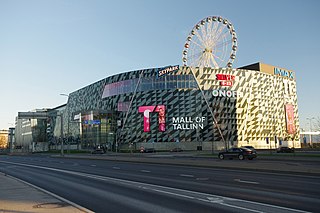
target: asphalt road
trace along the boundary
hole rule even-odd
[[[0,171],[22,179],[56,194],[95,212],[301,212],[305,211],[314,212],[320,212],[319,206],[320,200],[320,176],[286,174],[226,169],[204,168],[197,167],[123,162],[100,160],[53,158],[46,156],[0,156]]]

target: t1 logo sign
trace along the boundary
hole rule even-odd
[[[165,130],[165,106],[163,105],[157,105],[155,106],[141,106],[138,108],[138,112],[141,113],[143,113],[144,117],[144,132],[150,132],[150,113],[157,112],[158,114],[158,118],[159,130],[160,132],[164,132]]]

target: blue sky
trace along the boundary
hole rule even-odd
[[[111,1],[67,0],[63,1],[57,0],[0,0],[0,60],[1,80],[0,129],[6,129],[13,124],[19,111],[28,111],[33,109],[50,108],[66,103],[67,97],[58,94],[67,94],[111,75],[132,70],[177,64],[181,64],[181,54],[186,37],[194,25],[204,17],[218,15],[225,17],[233,23],[238,36],[238,53],[233,67],[244,66],[258,61],[296,71],[300,122],[301,127],[310,128],[306,117],[320,117],[320,72],[317,64],[320,60],[320,45],[319,38],[320,31],[319,16],[320,0],[271,0],[267,1],[257,0],[228,1],[202,0],[193,1],[167,0],[156,1],[148,0],[123,0]]]

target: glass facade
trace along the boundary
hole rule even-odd
[[[180,67],[182,68],[165,76],[157,77],[157,68],[127,72],[112,76],[104,79],[70,94],[65,112],[64,121],[76,114],[81,113],[81,124],[70,125],[70,131],[73,135],[80,134],[83,147],[92,148],[98,145],[108,146],[114,150],[115,141],[121,148],[128,148],[130,144],[149,146],[153,145],[157,149],[168,149],[176,144],[186,149],[194,150],[200,147],[207,150],[230,146],[252,145],[258,148],[266,148],[275,147],[276,141],[267,143],[265,138],[283,138],[287,137],[285,114],[284,106],[288,104],[293,105],[294,122],[295,128],[299,129],[297,100],[295,80],[254,70],[238,69],[221,69]],[[149,107],[165,106],[165,131],[159,130],[159,112],[155,110],[150,110],[146,113],[138,112],[141,106]],[[69,129],[69,125],[64,125],[64,133]],[[150,126],[150,131],[144,131],[146,125]],[[170,143],[178,140],[182,143]],[[195,76],[199,84],[200,90],[194,77]],[[298,143],[293,146],[298,147]]]
[[[159,78],[155,76],[142,78],[140,84],[138,85],[137,92],[147,91],[154,90],[159,90],[182,89],[198,89],[197,84],[193,76],[194,75],[167,75]],[[102,98],[110,97],[111,96],[125,94],[134,92],[137,86],[139,80],[140,79],[137,78],[133,79],[125,80],[112,83],[105,85],[103,94]]]
[[[103,148],[110,149],[114,144],[115,139],[116,121],[116,114],[112,112],[100,111],[90,111],[81,114],[82,140],[82,148],[94,148],[100,146],[105,147]]]

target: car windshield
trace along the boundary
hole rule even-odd
[[[228,149],[228,152],[237,152],[242,151],[238,148],[232,148]]]
[[[244,146],[240,148],[245,148],[252,149],[253,151],[254,147],[252,146]]]

